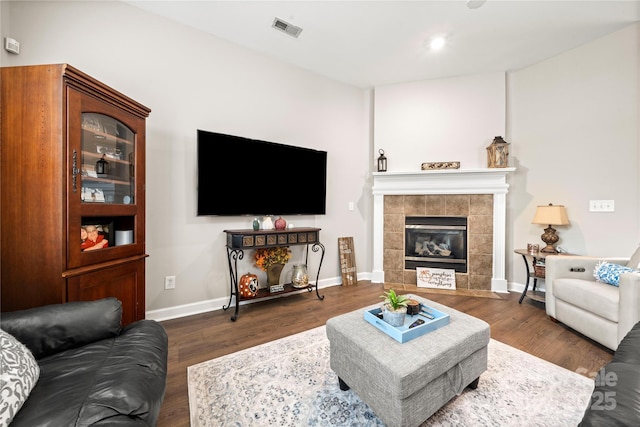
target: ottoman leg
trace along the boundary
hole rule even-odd
[[[340,390],[345,391],[349,390],[350,388],[339,376],[338,378],[339,382],[339,386]]]
[[[468,389],[469,388],[474,390],[477,389],[479,383],[479,379],[481,379],[478,377],[472,382],[468,385]]]

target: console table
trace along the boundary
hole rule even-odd
[[[251,229],[225,230],[229,269],[230,273],[230,296],[229,303],[222,308],[226,310],[231,307],[232,301],[235,295],[235,312],[230,321],[237,320],[239,303],[242,298],[239,292],[239,282],[237,262],[243,259],[245,250],[252,250],[269,247],[306,245],[305,264],[308,264],[309,246],[313,252],[322,251],[316,275],[315,285],[311,284],[306,288],[308,292],[312,292],[314,287],[318,299],[323,300],[324,296],[319,294],[318,289],[319,276],[325,252],[325,247],[319,240],[320,228],[300,227],[281,230],[259,230],[255,231]],[[250,301],[258,301],[267,299],[275,295],[291,294],[301,289],[295,288],[290,284],[285,284],[284,291],[272,294],[267,290],[260,289],[258,295],[254,298],[243,300]]]

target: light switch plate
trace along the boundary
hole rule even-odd
[[[614,212],[615,206],[614,200],[590,200],[589,205],[589,212]]]

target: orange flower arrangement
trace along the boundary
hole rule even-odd
[[[255,265],[264,271],[267,271],[268,267],[275,264],[286,264],[291,257],[291,253],[288,247],[271,247],[269,248],[263,248],[257,249],[254,256],[255,260]]]

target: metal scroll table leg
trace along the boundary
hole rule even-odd
[[[321,296],[318,291],[319,277],[320,272],[325,253],[325,248],[323,244],[319,242],[316,243],[312,245],[312,251],[317,253],[320,249],[321,251],[321,257],[317,272],[315,285],[316,293],[318,299],[322,300],[324,299],[324,295]]]
[[[526,284],[524,289],[519,300],[519,304],[521,304],[526,295],[529,286],[530,276],[530,271],[526,256],[522,255],[525,264],[526,270]]]
[[[231,317],[231,321],[235,321],[237,319],[239,307],[239,294],[237,270],[237,264],[238,260],[242,260],[244,255],[243,250],[239,249],[231,249],[227,247],[229,269],[230,275],[230,297],[229,302],[226,306],[222,306],[223,310],[227,310],[231,305],[231,301],[235,295],[235,314]]]

